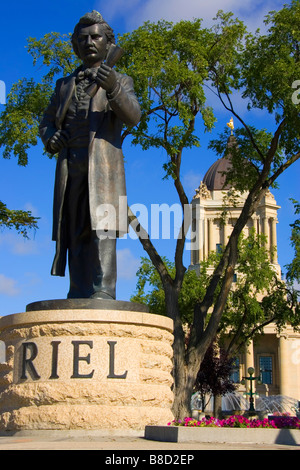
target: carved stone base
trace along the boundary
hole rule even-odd
[[[173,322],[167,317],[134,311],[136,305],[128,302],[125,309],[114,309],[114,301],[102,308],[90,307],[85,309],[79,300],[74,308],[74,302],[57,301],[56,309],[37,310],[29,307],[27,312],[5,316],[0,319],[0,340],[6,343],[6,362],[0,365],[0,431],[34,430],[115,429],[144,429],[146,425],[164,425],[174,418],[171,411],[173,396],[171,389]]]

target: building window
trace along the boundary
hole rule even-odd
[[[232,368],[231,372],[230,377],[231,382],[235,383],[239,383],[240,381],[240,364],[239,357],[236,357],[233,362],[232,364]]]
[[[217,254],[221,254],[223,252],[223,248],[221,243],[217,243],[216,246],[216,252]]]
[[[263,384],[272,384],[273,382],[273,364],[272,357],[270,356],[260,356],[259,359],[259,367],[261,376],[261,380]]]

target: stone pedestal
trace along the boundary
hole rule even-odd
[[[128,302],[92,300],[78,300],[41,301],[29,305],[26,312],[2,317],[0,321],[0,340],[6,343],[6,361],[0,365],[0,431],[38,430],[101,430],[144,429],[146,425],[164,425],[174,418],[171,411],[173,396],[171,391],[172,381],[172,361],[173,323],[169,318],[142,312],[139,305]]]

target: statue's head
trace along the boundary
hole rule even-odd
[[[110,45],[110,44],[115,43],[115,38],[113,30],[103,18],[101,14],[94,10],[93,11],[84,15],[75,26],[71,39],[74,52],[86,65],[90,66],[95,64],[99,65],[105,58]]]

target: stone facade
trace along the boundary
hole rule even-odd
[[[173,322],[166,317],[133,311],[96,310],[74,310],[38,311],[9,315],[0,319],[0,339],[6,344],[6,361],[0,365],[0,429],[5,431],[46,429],[57,430],[82,429],[142,429],[148,424],[164,424],[173,418],[171,410],[173,401],[172,386],[172,362]]]

